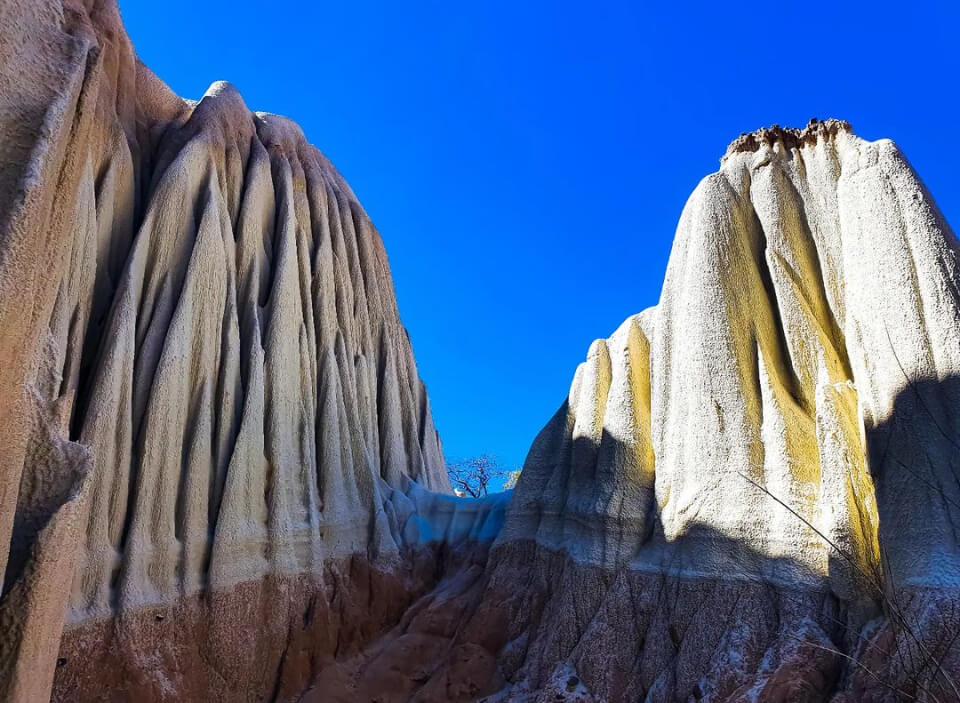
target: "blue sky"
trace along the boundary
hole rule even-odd
[[[657,302],[680,208],[700,178],[715,170],[728,142],[742,132],[774,123],[801,126],[811,117],[848,119],[865,139],[892,138],[900,144],[955,227],[960,220],[957,121],[960,62],[956,45],[960,14],[950,3],[774,3],[736,11],[730,3],[481,1],[475,2],[291,2],[119,0],[125,23],[142,60],[183,97],[199,98],[214,80],[226,79],[239,88],[251,108],[289,115],[345,175],[382,234],[391,263],[402,318],[409,329],[421,375],[426,380],[448,459],[493,452],[507,466],[520,466],[533,437],[565,397],[572,374],[594,338],[607,336],[629,315]]]

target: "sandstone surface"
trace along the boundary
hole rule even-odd
[[[9,0],[0,7],[0,358],[0,699],[14,701],[149,700],[474,701],[960,701],[960,444],[960,277],[957,240],[920,180],[893,142],[865,142],[838,120],[742,135],[694,192],[681,215],[660,301],[591,346],[560,409],[534,441],[515,491],[475,501],[451,497],[438,434],[397,309],[383,243],[349,186],[289,119],[249,110],[230,84],[216,82],[198,102],[179,98],[137,60],[113,0]]]
[[[702,180],[682,211],[659,305],[628,319],[609,339],[595,341],[577,371],[567,400],[533,444],[488,568],[488,589],[479,612],[509,612],[501,628],[503,675],[524,692],[542,690],[557,675],[576,674],[598,700],[959,700],[960,557],[955,526],[960,523],[960,382],[960,299],[957,240],[904,156],[891,141],[865,142],[845,123],[831,120],[799,130],[772,128],[741,137],[730,146],[718,172]],[[518,594],[508,583],[536,571],[533,586]]]
[[[66,624],[55,696],[218,697],[283,686],[277,665],[288,638],[287,613],[326,594],[331,609],[339,602],[332,585],[376,603],[351,615],[347,626],[369,635],[425,583],[408,552],[489,533],[503,505],[451,503],[440,442],[396,305],[383,243],[348,185],[294,123],[279,116],[251,112],[230,84],[216,82],[197,103],[179,98],[136,59],[113,2],[7,2],[2,9],[0,143],[0,330],[0,526],[4,576],[1,696],[9,700],[46,699]],[[129,687],[112,692],[103,677],[111,669],[130,674]]]

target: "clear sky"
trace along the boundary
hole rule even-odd
[[[535,434],[563,401],[575,368],[594,338],[607,336],[628,316],[657,302],[680,208],[698,181],[716,168],[728,142],[741,132],[776,123],[802,127],[810,117],[847,119],[865,139],[888,137],[899,143],[955,227],[960,220],[958,112],[960,13],[952,2],[894,2],[762,3],[753,10],[735,3],[488,0],[420,2],[191,0],[120,0],[121,11],[140,57],[182,97],[199,98],[215,79],[237,85],[250,108],[289,115],[344,174],[382,234],[392,268],[399,304],[450,460],[490,452],[508,466],[519,466]]]

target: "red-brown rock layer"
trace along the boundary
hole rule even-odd
[[[181,700],[230,701],[297,700],[319,674],[356,654],[399,622],[411,603],[428,591],[443,575],[435,571],[440,557],[435,549],[422,548],[405,554],[403,564],[377,568],[360,555],[329,564],[321,575],[271,576],[223,590],[202,593],[171,604],[125,611],[117,617],[88,621],[68,627],[61,644],[52,698],[58,701],[160,701]]]
[[[423,491],[449,492],[440,442],[399,314],[382,240],[346,182],[292,121],[249,110],[231,85],[216,82],[198,103],[179,98],[137,61],[113,0],[15,0],[0,9],[0,435],[0,567],[4,572],[0,619],[0,698],[41,701],[48,696],[64,622],[72,632],[114,632],[130,641],[134,658],[157,636],[129,623],[158,607],[180,608],[183,631],[223,640],[215,607],[238,586],[237,607],[266,599],[279,618],[300,598],[290,584],[320,583],[333,566],[357,555],[403,582],[406,546],[471,537],[472,528],[482,532],[490,511],[458,508]],[[169,675],[168,697],[192,696],[191,673],[172,654],[158,662],[157,676]],[[110,641],[86,651],[112,670]],[[265,645],[279,641],[263,627]]]
[[[0,14],[0,699],[17,701],[120,701],[647,701],[960,701],[960,487],[960,246],[925,188],[895,144],[860,140],[839,120],[744,134],[691,196],[681,218],[660,302],[592,345],[563,405],[534,442],[515,493],[472,502],[452,498],[429,402],[397,309],[384,245],[351,188],[294,123],[250,110],[229,83],[216,82],[197,103],[178,97],[136,59],[113,0],[9,0]]]

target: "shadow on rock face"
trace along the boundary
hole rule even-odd
[[[560,440],[565,428],[547,427],[531,451],[531,459],[548,470],[523,473],[504,530],[492,551],[463,545],[452,551],[419,546],[403,576],[384,574],[358,566],[330,568],[321,583],[300,581],[215,597],[215,614],[201,601],[138,624],[132,616],[100,633],[107,651],[90,660],[90,633],[68,637],[57,679],[56,698],[68,701],[76,691],[77,669],[102,670],[113,656],[132,677],[162,671],[193,694],[214,697],[255,689],[277,700],[348,701],[593,701],[849,701],[907,698],[950,701],[960,665],[958,594],[938,565],[952,557],[955,484],[950,484],[956,459],[949,402],[959,387],[951,382],[909,384],[897,398],[887,419],[866,432],[879,521],[881,564],[852,567],[849,556],[831,548],[823,569],[812,569],[809,562],[731,536],[706,523],[691,520],[682,534],[667,538],[651,485],[623,486],[630,478],[629,450],[603,431],[598,442]],[[769,495],[757,504],[770,513],[785,508]],[[263,604],[299,603],[278,615]],[[218,675],[200,675],[206,661]],[[170,637],[171,624],[189,637]],[[825,540],[809,527],[811,544]],[[149,664],[148,649],[162,658]],[[147,680],[137,690],[152,690]]]
[[[568,555],[528,541],[501,544],[492,555],[487,590],[474,618],[464,629],[467,637],[496,643],[504,673],[521,690],[554,689],[561,672],[574,671],[595,700],[614,701],[641,700],[662,701],[695,699],[736,700],[753,688],[776,700],[822,700],[835,686],[843,669],[840,653],[854,636],[847,606],[830,593],[826,581],[788,558],[773,558],[757,553],[703,525],[697,525],[689,546],[682,537],[662,553],[662,570],[638,570],[625,563],[613,568],[574,562]],[[728,575],[703,576],[688,572],[692,556],[702,552],[705,544],[711,545],[715,560],[728,559]],[[773,585],[759,574],[801,574],[805,580],[797,585]],[[776,698],[777,691],[791,691],[792,698]],[[519,582],[528,584],[522,592],[510,585]]]
[[[743,578],[738,565],[731,563],[731,579],[712,579],[636,571],[625,565],[614,569],[575,563],[568,554],[548,549],[528,539],[500,544],[485,563],[477,558],[445,573],[436,586],[408,608],[396,627],[361,652],[329,661],[307,691],[304,701],[375,700],[381,702],[498,700],[575,701],[680,700],[735,700],[755,689],[762,692],[761,700],[821,700],[836,687],[843,670],[842,648],[857,635],[849,631],[847,607],[825,588],[776,587],[758,578]],[[752,559],[754,568],[778,571],[794,569],[784,561],[749,553],[704,526],[697,538],[715,541],[718,551]]]
[[[761,523],[779,511],[806,533],[807,541],[791,545],[800,558],[775,552],[784,545],[731,536],[710,524],[691,520],[680,535],[666,536],[652,485],[632,484],[631,466],[609,458],[631,456],[605,429],[599,439],[570,437],[572,420],[566,403],[534,442],[503,531],[487,567],[487,584],[475,614],[460,630],[463,642],[480,642],[497,657],[513,697],[539,690],[541,700],[575,700],[562,690],[572,671],[595,700],[810,700],[960,699],[955,682],[960,679],[960,593],[955,565],[958,554],[955,525],[960,524],[957,415],[960,381],[953,379],[908,383],[896,397],[888,416],[871,425],[855,446],[867,445],[866,487],[861,476],[846,476],[852,512],[841,530],[832,533],[790,511],[788,503],[769,493],[757,504]],[[822,550],[824,558],[808,558],[810,551]]]
[[[909,586],[960,587],[960,423],[960,378],[950,377],[943,380],[923,380],[908,382],[896,397],[889,415],[867,430],[867,445],[870,469],[875,483],[880,526],[880,540],[886,561],[886,575],[891,589]]]

